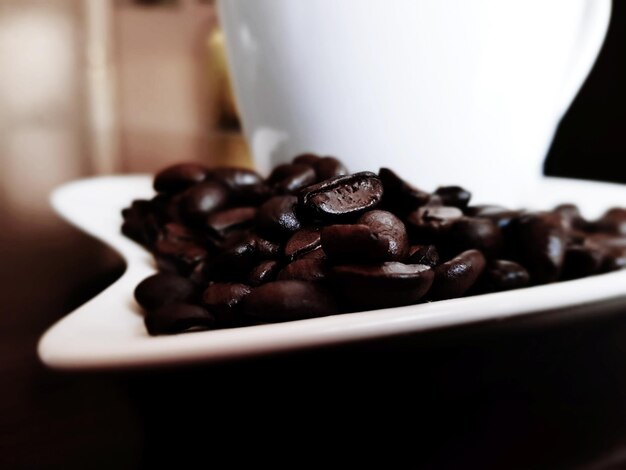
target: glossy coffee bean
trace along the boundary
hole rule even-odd
[[[179,272],[183,274],[187,274],[191,272],[197,264],[206,258],[207,254],[207,250],[198,243],[193,232],[183,225],[171,223],[164,226],[154,247],[155,256],[159,257],[169,262]]]
[[[147,310],[155,309],[167,304],[191,301],[195,293],[195,285],[189,280],[176,274],[162,273],[157,273],[145,279],[137,285],[134,292],[134,296],[138,304]]]
[[[434,281],[428,297],[434,300],[440,300],[460,297],[472,288],[484,270],[486,265],[486,259],[480,251],[476,250],[469,250],[462,253],[450,260],[441,264],[434,269],[435,273]]]
[[[294,164],[283,164],[278,166],[273,170],[268,179],[268,183],[280,193],[293,193],[316,182],[317,179],[315,170],[310,165],[293,163]]]
[[[547,212],[537,212],[526,214],[512,221],[507,230],[509,234],[509,251],[516,261],[520,262],[530,272],[531,282],[541,284],[556,281],[561,275],[567,242],[567,235],[562,225],[559,215]]]
[[[313,165],[317,177],[317,181],[323,181],[335,177],[347,175],[348,171],[341,161],[333,157],[324,157],[317,160]]]
[[[342,299],[348,309],[354,311],[387,308],[417,303],[424,296],[431,286],[433,281],[433,271],[426,265],[408,265],[397,262],[386,262],[381,264],[371,265],[343,265],[332,267],[331,276],[340,293]]]
[[[524,287],[529,284],[530,278],[528,271],[524,267],[517,263],[506,260],[495,260],[487,266],[481,280],[481,291],[488,292],[497,292],[515,289]]]
[[[305,254],[314,250],[321,246],[321,236],[320,229],[316,227],[317,228],[304,228],[294,233],[287,242],[284,249],[285,256],[290,260],[294,260],[304,255]]]
[[[286,266],[278,273],[277,280],[298,280],[312,282],[324,280],[327,276],[327,265],[325,260],[315,259],[299,259],[290,263]]]
[[[265,283],[275,280],[278,273],[280,269],[280,266],[278,262],[274,260],[265,260],[260,263],[253,268],[248,275],[247,281],[249,285],[254,286],[258,286]]]
[[[150,335],[173,334],[194,330],[211,329],[215,324],[215,318],[205,309],[200,306],[182,303],[175,303],[165,305],[159,308],[147,312],[145,318],[145,325]]]
[[[222,168],[217,168],[210,170],[207,176],[207,179],[212,179],[222,183],[234,192],[236,192],[247,188],[259,186],[263,184],[263,178],[256,172],[250,169],[230,167],[226,167]]]
[[[427,204],[431,201],[431,195],[427,192],[421,190],[412,185],[401,178],[394,172],[386,167],[379,170],[379,176],[384,187],[384,202],[387,209],[397,214],[404,214],[415,210]]]
[[[406,261],[407,264],[419,264],[428,266],[432,268],[436,266],[440,263],[440,257],[437,248],[433,245],[412,245],[409,250],[409,255]]]
[[[390,212],[379,210],[374,210],[365,213],[358,220],[356,224],[350,225],[333,225],[322,228],[321,240],[322,246],[329,259],[336,263],[365,263],[370,262],[375,263],[387,261],[403,261],[408,254],[409,244],[407,232],[403,222]]]
[[[259,238],[252,234],[248,233],[242,233],[237,236],[229,239],[227,243],[221,247],[220,251],[214,256],[210,258],[210,267],[211,279],[219,281],[245,281],[248,272],[265,257],[260,253],[259,242]]]
[[[467,207],[471,198],[471,193],[465,189],[458,186],[443,186],[445,187],[440,187],[435,191],[435,195],[437,195],[441,198],[443,205],[456,207],[462,210]]]
[[[327,259],[327,257],[324,251],[321,246],[319,246],[313,250],[302,255],[297,259]]]
[[[451,257],[456,255],[461,252],[471,249],[478,249],[489,258],[497,257],[501,252],[503,248],[503,236],[502,231],[497,224],[488,218],[468,217],[464,216],[454,221],[446,232],[443,244],[445,247],[446,257]]]
[[[594,233],[584,240],[584,246],[589,248],[594,251],[600,251],[603,258],[599,272],[609,272],[626,268],[626,237],[607,234]]]
[[[296,206],[298,199],[294,196],[287,195],[272,197],[260,207],[255,221],[258,229],[259,233],[271,240],[284,240],[290,236],[301,228],[301,224],[296,213]]]
[[[257,214],[257,209],[254,207],[239,207],[231,209],[223,210],[209,215],[206,220],[205,225],[212,235],[218,237],[223,238],[233,231],[248,228],[253,222]]]
[[[455,207],[444,206],[438,207],[424,206],[409,214],[406,220],[408,230],[410,231],[412,238],[419,242],[427,244],[434,243],[442,238],[456,220],[460,219],[463,215],[462,211]]]
[[[511,210],[501,206],[493,205],[479,205],[477,206],[470,206],[465,211],[465,215],[472,217],[485,218],[490,220],[497,224],[502,230],[514,219],[522,215],[522,211]]]
[[[226,206],[229,199],[229,193],[227,188],[222,184],[216,181],[208,181],[194,186],[185,191],[181,196],[179,208],[181,213],[186,220],[191,223],[203,223],[209,214]]]
[[[244,284],[238,283],[214,283],[206,288],[203,292],[201,302],[204,307],[216,318],[218,326],[223,327],[229,327],[236,326],[242,323],[242,316],[240,307],[243,300],[251,291],[250,287]]]
[[[318,317],[330,315],[338,313],[338,309],[334,298],[326,288],[318,283],[291,280],[266,283],[254,289],[246,298],[243,305],[245,314],[251,317],[266,321],[284,321]]]
[[[336,221],[349,219],[375,207],[380,202],[383,192],[382,184],[378,176],[370,172],[363,172],[350,175],[336,177],[305,188],[299,195],[299,206],[302,211],[317,219],[328,221]]]
[[[174,193],[179,192],[205,180],[209,170],[203,165],[195,163],[182,163],[170,166],[162,170],[155,176],[154,183],[154,189],[159,192],[166,193]]]

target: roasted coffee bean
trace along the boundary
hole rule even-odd
[[[342,299],[348,309],[353,311],[386,308],[413,304],[417,302],[424,296],[431,286],[433,281],[433,271],[426,265],[408,265],[397,262],[386,262],[381,264],[371,265],[342,265],[333,267],[331,271],[332,278],[340,293]]]
[[[267,260],[263,261],[254,267],[250,272],[248,276],[248,283],[252,286],[257,286],[263,284],[267,282],[274,281],[280,269],[280,266],[278,262],[274,260]]]
[[[182,163],[170,166],[162,170],[155,176],[154,183],[154,189],[159,192],[166,193],[174,193],[179,192],[205,180],[209,170],[203,165],[195,163]]]
[[[576,205],[572,204],[562,204],[555,207],[552,212],[560,215],[563,226],[565,230],[585,230],[588,224],[582,216],[579,209]]]
[[[299,206],[305,212],[318,219],[328,221],[336,221],[349,219],[375,207],[380,202],[383,192],[382,184],[378,176],[370,172],[362,172],[349,175],[336,177],[308,187],[301,191],[299,197]]]
[[[602,232],[610,234],[622,235],[626,235],[626,208],[611,208],[597,220],[593,225],[594,232]]]
[[[434,245],[415,245],[409,248],[409,255],[406,264],[419,264],[428,266],[432,268],[438,265],[440,261],[439,253]]]
[[[322,284],[293,280],[269,282],[256,288],[245,299],[243,304],[245,315],[267,321],[286,321],[332,315],[339,312],[334,298],[328,290]]]
[[[260,258],[264,259],[277,257],[281,253],[282,249],[281,245],[272,241],[262,238],[257,235],[253,235],[255,245]]]
[[[428,296],[430,299],[437,300],[449,299],[459,297],[466,293],[477,281],[485,268],[486,264],[486,260],[483,254],[477,250],[469,250],[460,254],[454,258],[437,266],[434,270],[435,274],[434,281]]]
[[[293,193],[301,189],[314,183],[317,179],[315,170],[311,166],[304,164],[295,164],[283,164],[278,166],[273,170],[268,179],[268,183],[280,193]]]
[[[467,207],[471,198],[471,193],[463,188],[458,186],[446,186],[440,187],[434,193],[441,198],[443,205],[456,207],[462,210]]]
[[[561,279],[566,280],[582,278],[599,272],[605,259],[605,252],[599,247],[588,246],[571,246],[566,249],[564,258],[563,267],[561,275]]]
[[[226,206],[228,202],[229,196],[228,189],[223,184],[216,181],[208,181],[194,186],[185,191],[181,196],[179,209],[183,217],[190,223],[204,223],[209,214]]]
[[[305,153],[295,157],[292,161],[292,163],[297,164],[303,164],[308,165],[312,167],[319,161],[321,157],[315,154],[311,153]]]
[[[323,181],[335,177],[347,175],[348,171],[341,161],[333,157],[324,157],[317,160],[313,165],[317,177],[317,181]]]
[[[236,283],[214,283],[206,288],[202,295],[202,303],[207,309],[217,320],[217,324],[221,327],[231,327],[241,325],[243,321],[240,307],[243,300],[251,291],[250,287],[244,284]]]
[[[511,222],[507,229],[509,236],[509,253],[529,271],[532,283],[539,284],[553,282],[559,278],[562,270],[567,240],[567,235],[562,225],[560,215],[548,212],[537,212],[524,215]]]
[[[473,217],[485,218],[490,220],[497,224],[502,230],[514,219],[522,215],[522,212],[508,209],[500,206],[492,205],[479,205],[477,206],[471,206],[466,209],[464,213],[468,216]]]
[[[455,207],[444,206],[436,207],[424,206],[409,214],[406,220],[408,229],[416,241],[427,244],[434,243],[443,236],[456,220],[460,219],[463,215],[462,211]]]
[[[292,234],[300,229],[301,225],[295,211],[296,209],[297,197],[289,195],[277,196],[271,198],[260,207],[256,218],[256,222],[259,232],[271,240],[283,240],[287,238]]]
[[[603,260],[599,272],[608,272],[626,268],[626,237],[596,233],[588,236],[584,242],[584,246],[588,247],[594,251],[598,250],[603,253]]]
[[[259,253],[258,240],[253,234],[246,233],[242,233],[235,237],[228,240],[228,241],[215,256],[210,259],[210,267],[211,279],[219,281],[244,281],[247,274],[262,258]]]
[[[524,267],[517,263],[506,260],[493,260],[487,267],[480,281],[481,287],[480,291],[487,292],[497,292],[515,289],[524,287],[528,285],[530,280],[528,271]]]
[[[327,266],[325,260],[315,259],[299,259],[290,263],[279,272],[277,278],[279,280],[298,280],[311,282],[324,280],[327,276]]]
[[[134,296],[139,305],[148,310],[155,309],[167,304],[191,301],[195,293],[195,285],[189,280],[176,274],[162,273],[157,273],[145,279],[137,285],[134,292]]]
[[[443,243],[445,253],[447,258],[453,257],[459,253],[471,249],[478,249],[489,258],[497,257],[501,252],[503,248],[503,237],[502,232],[498,225],[491,220],[486,218],[468,217],[464,216],[454,221],[446,233]]]
[[[210,170],[207,176],[207,180],[212,179],[216,180],[222,183],[234,192],[261,185],[263,184],[263,178],[256,172],[250,169],[240,168],[226,167],[224,168],[217,168]]]
[[[250,226],[256,217],[257,213],[257,209],[253,207],[240,207],[216,212],[208,216],[205,225],[212,235],[217,237],[224,238],[228,233],[246,228]]]
[[[157,239],[159,231],[159,222],[153,211],[153,206],[151,201],[141,200],[134,200],[130,207],[123,210],[122,215],[124,220],[121,230],[124,235],[147,247],[151,247]]]
[[[154,246],[155,255],[170,263],[176,270],[182,274],[189,274],[197,264],[206,258],[207,254],[207,250],[198,243],[192,231],[182,225],[174,223],[170,223],[165,225],[159,236],[159,238]]]
[[[386,167],[379,170],[379,176],[384,188],[384,202],[387,209],[397,214],[405,214],[413,211],[420,207],[427,205],[431,200],[431,195],[427,192],[420,190],[402,179],[394,172]]]
[[[321,246],[319,246],[313,250],[302,255],[297,259],[327,259],[326,255],[324,251]]]
[[[290,260],[295,260],[303,255],[316,249],[321,246],[320,237],[321,239],[320,229],[316,227],[317,228],[305,228],[295,232],[287,242],[284,251],[285,256]]]
[[[387,261],[403,261],[408,254],[409,244],[407,232],[403,222],[390,212],[379,210],[373,210],[362,215],[354,225],[333,225],[322,228],[321,241],[325,253],[334,263],[375,263]]]
[[[215,324],[215,318],[206,310],[200,306],[182,303],[174,303],[165,305],[157,309],[148,311],[145,317],[145,325],[150,335],[171,334],[179,333],[192,330],[211,329]]]

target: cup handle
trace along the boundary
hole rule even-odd
[[[594,64],[605,39],[611,14],[612,0],[586,0],[579,34],[574,49],[574,54],[570,60],[563,88],[559,111],[561,115],[565,113],[578,93]]]

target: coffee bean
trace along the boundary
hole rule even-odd
[[[289,195],[277,196],[271,198],[260,207],[257,215],[256,222],[259,232],[271,240],[284,240],[301,228],[301,224],[295,212],[296,209],[297,197]]]
[[[223,168],[217,168],[210,170],[207,176],[207,179],[212,179],[222,183],[230,189],[235,192],[248,188],[258,186],[263,184],[263,178],[255,171],[243,168],[225,167]]]
[[[267,260],[263,261],[254,267],[250,272],[248,276],[248,283],[252,286],[258,286],[267,282],[274,281],[278,273],[280,266],[278,262],[274,260]]]
[[[463,215],[462,211],[455,207],[444,206],[438,207],[424,206],[409,214],[406,220],[408,229],[416,241],[426,244],[430,244],[434,243],[443,236],[456,220],[460,219]]]
[[[294,260],[309,252],[310,252],[320,247],[321,242],[320,240],[321,236],[319,228],[304,228],[294,233],[286,243],[284,251],[286,257],[290,260]]]
[[[206,258],[207,254],[206,249],[199,244],[192,231],[182,225],[174,223],[170,223],[165,225],[163,229],[159,234],[159,238],[155,244],[154,249],[156,256],[162,258],[172,264],[178,272],[185,275],[190,273],[196,265]]]
[[[154,183],[154,189],[159,192],[166,193],[175,193],[186,189],[205,180],[209,170],[203,165],[195,163],[182,163],[170,166],[162,170],[155,176]]]
[[[439,187],[434,193],[440,197],[442,201],[443,205],[456,207],[462,210],[467,207],[471,198],[471,193],[463,188],[458,186],[447,186],[443,187]]]
[[[408,254],[409,244],[406,229],[402,221],[390,212],[378,210],[373,210],[362,215],[354,225],[334,225],[322,228],[321,241],[324,251],[333,262],[358,263],[393,261],[403,261]]]
[[[519,264],[508,260],[493,260],[487,267],[481,279],[481,291],[486,292],[497,292],[515,289],[527,286],[529,283],[529,275],[527,270]]]
[[[413,304],[419,301],[426,293],[433,283],[433,271],[426,265],[408,265],[397,262],[386,262],[381,264],[371,265],[342,265],[333,267],[331,271],[332,278],[340,293],[341,297],[350,311],[386,308]]]
[[[562,204],[555,207],[552,212],[560,215],[563,226],[565,230],[584,230],[587,228],[588,224],[582,216],[578,207],[573,204]]]
[[[292,161],[292,163],[297,164],[303,164],[308,165],[312,167],[319,161],[321,157],[315,154],[311,153],[305,153],[295,157]]]
[[[331,315],[339,312],[336,303],[330,292],[323,286],[317,283],[293,280],[266,283],[254,289],[246,298],[243,305],[245,314],[252,317],[267,321],[283,321],[310,318]]]
[[[228,209],[210,214],[206,220],[205,225],[213,235],[220,238],[224,238],[229,233],[249,227],[253,222],[257,214],[257,209],[253,207],[237,207],[239,208]]]
[[[415,245],[410,247],[409,254],[406,264],[419,264],[428,266],[432,268],[438,265],[440,261],[439,253],[434,245]]]
[[[501,229],[491,219],[464,216],[454,221],[446,232],[443,244],[445,247],[446,257],[450,258],[461,252],[471,249],[478,249],[489,258],[495,258],[500,254],[503,248],[503,237]]]
[[[318,219],[328,221],[336,221],[352,218],[376,206],[382,198],[383,190],[381,181],[374,173],[368,172],[355,173],[357,174],[336,177],[306,188],[299,194],[299,206],[305,212]]]
[[[327,265],[325,260],[315,259],[299,259],[290,263],[279,272],[277,278],[279,281],[286,280],[298,280],[311,282],[324,280],[327,276]]]
[[[228,190],[224,185],[216,181],[209,181],[192,186],[182,194],[179,207],[182,215],[189,223],[204,223],[209,214],[226,206],[229,197]]]
[[[214,283],[206,288],[202,295],[202,305],[216,318],[218,326],[225,327],[231,327],[243,324],[243,320],[240,308],[243,299],[251,292],[251,288],[245,284],[235,283]]]
[[[324,157],[317,160],[313,165],[317,177],[317,181],[324,181],[331,178],[347,175],[348,171],[341,161],[333,157]]]
[[[465,215],[472,217],[485,218],[490,220],[497,224],[502,230],[514,219],[522,215],[522,211],[517,211],[494,205],[480,205],[478,206],[470,206],[465,211]]]
[[[565,252],[561,278],[565,280],[576,279],[588,276],[599,272],[605,259],[605,252],[599,247],[580,245],[582,246],[571,246],[567,248]]]
[[[145,279],[137,285],[134,292],[134,296],[138,304],[144,308],[149,310],[158,308],[165,305],[173,303],[186,302],[192,300],[195,293],[195,285],[189,280],[176,274],[162,273],[157,273]]]
[[[317,179],[315,170],[311,166],[304,164],[295,164],[283,164],[278,166],[273,170],[268,179],[268,183],[280,193],[293,193],[301,189],[314,183]]]
[[[562,225],[559,215],[547,212],[537,212],[524,215],[512,221],[507,228],[509,235],[509,253],[524,266],[528,269],[533,283],[546,283],[556,281],[560,276],[564,260],[567,238],[566,233]]]
[[[602,232],[619,235],[626,235],[626,208],[613,208],[604,213],[593,225],[594,231],[598,232]]]
[[[441,300],[459,297],[468,291],[476,282],[485,268],[486,264],[486,260],[483,254],[477,250],[469,250],[462,253],[450,260],[441,264],[434,269],[435,275],[433,284],[428,297],[435,300]]]
[[[430,194],[415,187],[401,178],[394,172],[386,167],[379,170],[379,176],[384,187],[384,202],[387,209],[397,214],[405,214],[415,210],[427,204],[432,200]]]
[[[324,251],[320,245],[319,247],[318,247],[311,251],[301,255],[298,259],[327,259],[326,255]]]
[[[215,318],[201,306],[182,303],[174,303],[165,305],[159,308],[147,312],[145,318],[145,325],[150,335],[173,334],[199,329],[211,329],[215,324]]]

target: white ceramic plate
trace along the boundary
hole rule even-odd
[[[154,272],[151,255],[138,245],[120,234],[121,212],[133,199],[150,197],[152,193],[150,175],[94,178],[70,183],[56,190],[50,199],[57,212],[71,223],[117,250],[127,263],[126,272],[119,280],[99,295],[52,326],[41,339],[38,348],[42,361],[50,367],[61,369],[91,369],[141,367],[169,364],[218,361],[227,358],[240,357],[415,332],[492,319],[499,319],[623,297],[626,302],[626,270],[577,280],[511,291],[404,307],[236,329],[190,333],[170,336],[150,337],[145,330],[142,317],[131,296],[137,283]],[[561,202],[576,202],[587,217],[595,217],[611,206],[626,206],[626,186],[551,178],[545,178],[538,190],[529,194],[525,207],[550,208]]]

